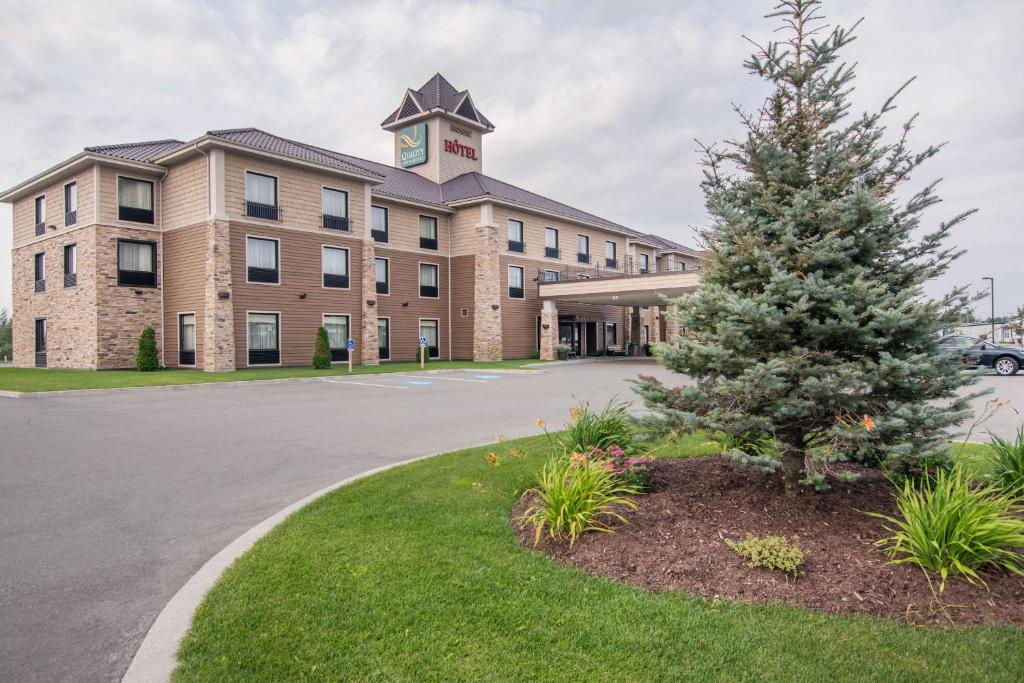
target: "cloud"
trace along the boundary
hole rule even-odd
[[[685,3],[656,2],[516,3],[407,0],[370,3],[305,1],[301,3],[180,1],[84,3],[3,1],[4,22],[0,44],[0,123],[4,153],[0,163],[0,186],[10,186],[89,145],[168,137],[187,139],[209,129],[248,125],[382,162],[391,159],[390,137],[377,126],[397,105],[404,91],[441,70],[457,87],[470,89],[477,105],[498,127],[484,142],[485,172],[630,226],[692,243],[689,227],[705,221],[694,138],[714,142],[741,132],[730,105],[757,106],[767,90],[741,68],[750,47],[743,34],[761,41],[778,38],[763,15],[773,4],[737,0]],[[846,57],[859,63],[854,109],[874,108],[908,77],[918,75],[891,122],[894,127],[913,111],[922,112],[912,140],[918,146],[946,140],[950,143],[913,181],[915,187],[940,176],[946,201],[927,215],[933,223],[968,207],[982,210],[956,233],[956,242],[969,251],[929,293],[934,294],[990,274],[997,278],[998,310],[1009,311],[1024,301],[1024,279],[1016,275],[1021,243],[1015,198],[1024,176],[1024,137],[1019,131],[1024,109],[1024,76],[1018,69],[1024,50],[1015,33],[1024,16],[1024,6],[1013,0],[978,3],[966,14],[955,0],[826,2],[829,19],[845,24],[867,17]],[[0,259],[0,307],[10,303],[10,261]],[[10,208],[0,207],[0,252],[10,250]]]

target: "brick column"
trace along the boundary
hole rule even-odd
[[[481,225],[476,227],[474,273],[474,361],[493,361],[502,360],[503,356],[501,305],[500,248],[496,225]]]
[[[559,342],[558,313],[555,302],[551,300],[545,300],[542,307],[541,318],[540,360],[555,360],[557,357],[556,348]]]
[[[666,311],[662,314],[666,317],[666,341],[671,344],[677,343],[677,338],[680,332],[680,327],[676,316],[678,315],[678,306],[674,304],[667,305]]]
[[[362,247],[361,307],[362,315],[361,335],[357,338],[353,333],[353,339],[357,340],[360,362],[364,365],[379,365],[378,326],[376,283],[375,249],[373,241],[364,239]]]
[[[210,220],[207,224],[207,242],[205,272],[203,347],[203,369],[207,372],[232,371],[236,369],[231,266],[230,231],[228,221]]]

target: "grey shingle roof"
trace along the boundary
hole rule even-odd
[[[495,128],[493,124],[481,113],[475,107],[467,91],[458,91],[438,72],[417,90],[410,90],[409,93],[424,112],[437,108],[477,122],[491,129]],[[411,114],[409,110],[401,106],[381,123],[386,126]],[[403,95],[403,106],[406,99]]]
[[[181,147],[185,143],[178,140],[166,139],[161,140],[86,147],[85,151],[115,158],[132,161],[151,162]]]
[[[524,205],[569,218],[602,226],[615,231],[634,235],[638,233],[626,227],[510,184],[475,172],[471,172],[456,177],[441,185],[441,194],[443,201],[447,203],[480,197],[491,197]]]
[[[694,256],[699,256],[700,252],[654,234],[644,234],[639,236],[640,239],[652,243],[661,250],[666,251],[675,251]]]
[[[231,129],[208,131],[208,136],[261,150],[271,152],[349,172],[380,178],[382,174],[351,163],[334,155],[325,154],[318,148],[283,138],[255,128]]]

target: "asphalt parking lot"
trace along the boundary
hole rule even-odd
[[[295,501],[348,476],[389,463],[492,441],[500,434],[511,437],[538,433],[533,421],[539,417],[556,426],[563,423],[576,395],[598,405],[615,395],[633,398],[627,379],[643,371],[677,382],[680,378],[647,361],[553,365],[532,376],[498,371],[433,373],[425,375],[369,375],[267,383],[246,383],[0,399],[0,628],[0,681],[118,681],[150,625],[166,602],[205,561],[246,530]],[[1024,374],[1013,378],[985,377],[983,384],[1024,410]],[[1012,408],[1003,408],[982,428],[1009,436],[1022,419]]]

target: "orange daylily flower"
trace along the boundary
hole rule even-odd
[[[539,427],[544,427],[545,425],[545,421],[541,418],[537,418],[535,421],[535,425]]]
[[[875,422],[869,415],[864,415],[861,422],[865,429],[869,431],[873,430],[876,426]]]

